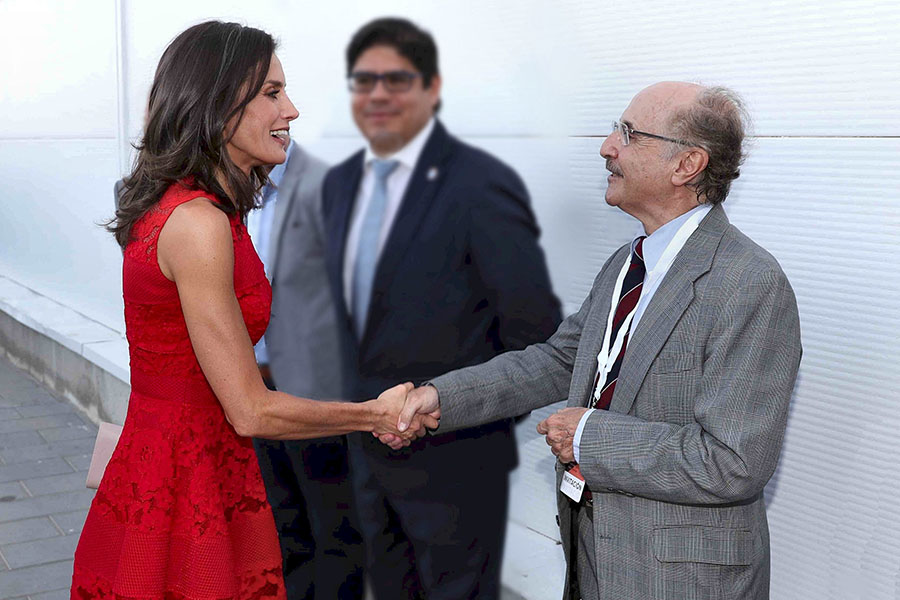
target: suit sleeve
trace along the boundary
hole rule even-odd
[[[581,333],[591,307],[594,293],[593,289],[578,312],[565,319],[556,331],[546,342],[532,345],[523,350],[504,353],[483,364],[454,371],[429,382],[436,387],[440,397],[442,417],[439,433],[470,427],[520,415],[567,398]]]
[[[790,400],[800,361],[799,317],[793,292],[783,273],[771,270],[752,274],[721,307],[702,358],[702,371],[693,404],[693,422],[684,425],[646,421],[634,416],[597,410],[588,418],[580,443],[581,468],[589,487],[603,489],[674,503],[716,504],[743,501],[759,495],[775,469],[782,444]]]
[[[561,323],[560,302],[553,293],[544,254],[538,243],[539,230],[530,206],[527,191],[521,179],[505,165],[497,164],[488,169],[486,184],[470,193],[470,253],[488,295],[492,300],[498,321],[498,334],[503,350],[519,350],[533,343],[545,341]]]

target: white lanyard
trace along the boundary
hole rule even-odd
[[[617,333],[615,340],[611,340],[614,316],[620,297],[625,277],[630,267],[633,249],[629,252],[617,278],[612,297],[603,344],[597,358],[598,364],[598,377],[593,398],[598,399],[604,383],[618,356],[637,310],[648,302],[689,237],[693,234],[709,210],[699,210],[684,222],[667,246],[654,268],[645,275],[641,296],[635,307],[624,319]]]

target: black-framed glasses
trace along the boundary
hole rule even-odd
[[[402,70],[395,70],[382,73],[378,73],[366,71],[355,71],[350,74],[348,78],[348,87],[352,92],[361,94],[370,93],[374,90],[378,82],[382,81],[386,91],[393,93],[405,92],[410,90],[416,78],[420,76],[418,73]]]
[[[611,125],[614,132],[618,132],[623,143],[623,145],[628,146],[632,136],[644,136],[683,145],[692,146],[693,144],[685,141],[667,137],[651,133],[636,130],[629,125],[620,121],[612,121]]]

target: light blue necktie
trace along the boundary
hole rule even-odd
[[[387,179],[399,164],[396,160],[373,159],[372,166],[375,177],[375,184],[369,204],[361,225],[353,274],[352,293],[352,312],[355,331],[358,339],[362,339],[372,292],[373,282],[378,260],[378,246],[387,198]]]

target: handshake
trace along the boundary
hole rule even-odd
[[[412,383],[407,382],[384,391],[373,403],[377,403],[382,416],[381,425],[372,431],[372,435],[395,450],[408,446],[414,440],[425,435],[426,431],[438,428],[441,416],[439,394],[435,387],[428,385],[416,388]],[[553,454],[564,464],[574,462],[573,440],[579,423],[587,408],[567,407],[537,424],[537,432],[543,435]],[[471,423],[477,425],[482,423]]]
[[[408,446],[414,440],[425,435],[428,429],[437,429],[440,421],[440,408],[437,390],[431,386],[424,386],[417,388],[411,383],[407,382],[393,387],[380,394],[377,399],[369,401],[378,406],[377,411],[381,416],[379,425],[372,431],[372,435],[395,450]]]

